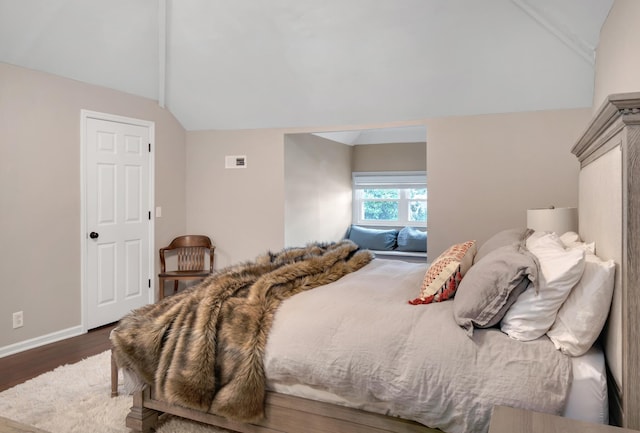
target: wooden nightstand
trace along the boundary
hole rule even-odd
[[[637,433],[637,431],[609,426],[578,421],[558,416],[501,406],[495,406],[493,412],[490,424],[489,433],[603,433]]]

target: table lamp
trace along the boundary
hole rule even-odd
[[[527,227],[534,230],[539,231],[555,232],[559,236],[567,232],[578,232],[578,215],[577,208],[571,207],[565,207],[557,208],[552,206],[548,208],[527,209]]]

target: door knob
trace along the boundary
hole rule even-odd
[[[91,232],[89,235],[90,238],[92,239],[96,239],[100,236],[99,235],[97,232]]]

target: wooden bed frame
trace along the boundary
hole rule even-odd
[[[255,424],[248,424],[231,420],[212,414],[176,406],[154,398],[153,387],[145,387],[144,390],[134,393],[132,409],[126,419],[126,426],[136,431],[149,432],[157,425],[159,413],[167,413],[189,419],[243,433],[333,433],[340,432],[369,433],[442,433],[441,431],[429,428],[415,422],[316,401],[276,393],[268,392],[265,405],[265,419]]]
[[[616,260],[616,284],[614,302],[606,330],[603,335],[607,360],[620,366],[609,370],[611,421],[628,428],[640,429],[640,93],[611,95],[601,108],[572,150],[581,163],[580,179],[580,233],[584,241],[596,243],[597,254],[602,258]],[[155,398],[152,386],[134,394],[132,407],[125,424],[134,431],[149,432],[155,427],[160,413],[166,413],[244,433],[332,433],[343,431],[361,433],[408,432],[415,433],[440,432],[415,422],[325,403],[274,393],[267,393],[265,420],[257,424],[247,424],[233,421],[214,415],[172,405]],[[598,162],[602,158],[611,159],[611,152],[619,152],[620,158],[615,154],[613,158],[619,166],[612,171]],[[611,224],[599,215],[610,211],[614,219]]]
[[[169,414],[242,433],[270,433],[283,432],[298,433],[302,431],[312,433],[358,432],[377,433],[436,433],[442,431],[429,428],[421,424],[395,417],[391,417],[359,410],[276,393],[268,392],[265,404],[265,419],[257,424],[248,424],[231,420],[212,414],[176,406],[155,398],[153,386],[147,386],[142,390],[133,393],[133,405],[126,419],[126,426],[135,431],[146,432],[154,431],[158,424],[160,413]],[[111,362],[111,397],[118,396],[118,369],[112,351]]]

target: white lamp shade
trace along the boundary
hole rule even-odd
[[[538,209],[527,209],[527,227],[536,231],[543,231],[554,232],[559,235],[569,232],[578,232],[578,213],[577,208],[542,208]]]

